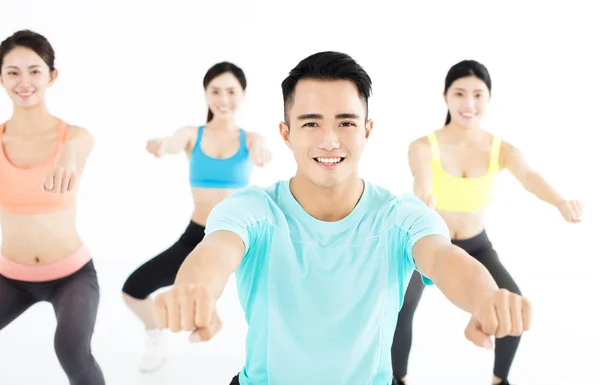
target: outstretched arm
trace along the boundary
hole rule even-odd
[[[147,150],[151,153],[158,157],[168,154],[176,154],[185,150],[191,150],[195,144],[197,137],[197,127],[193,126],[185,126],[176,130],[172,135],[162,138],[152,139],[147,142]]]
[[[184,261],[179,270],[175,280],[175,285],[186,285],[190,284],[200,286],[204,288],[213,295],[215,299],[220,298],[231,274],[237,269],[245,253],[245,246],[243,240],[236,234],[230,231],[217,231],[206,236],[187,257]]]
[[[410,169],[413,176],[413,193],[426,204],[433,209],[435,205],[434,197],[430,195],[432,184],[432,173],[430,165],[431,151],[427,138],[420,138],[410,143],[408,150],[408,160]]]
[[[231,194],[214,207],[207,220],[204,238],[186,258],[179,270],[172,289],[157,296],[155,303],[160,327],[169,328],[174,332],[185,330],[193,332],[191,336],[192,341],[207,340],[211,338],[220,330],[221,322],[217,314],[216,303],[221,296],[230,276],[240,265],[255,243],[260,238],[268,209],[263,190],[247,188]]]
[[[258,167],[262,167],[271,161],[272,155],[270,151],[265,137],[257,133],[250,133],[250,131],[247,135],[247,145],[249,152],[251,161]]]
[[[433,282],[453,304],[471,314],[471,319],[465,330],[465,337],[478,346],[492,350],[493,346],[492,337],[501,338],[508,336],[519,336],[525,331],[529,330],[531,322],[531,306],[528,300],[519,295],[503,289],[499,289],[491,275],[481,263],[461,249],[451,244],[449,240],[437,235],[420,238],[413,247],[413,255],[417,268],[430,277]]]
[[[557,208],[566,220],[573,223],[579,222],[582,214],[582,206],[580,201],[569,201],[563,198],[559,193],[542,175],[527,164],[521,151],[509,143],[503,142],[500,155],[500,164],[509,170],[526,190],[533,194],[539,199]]]
[[[54,160],[54,167],[46,173],[42,186],[45,191],[56,193],[66,193],[75,190],[78,185],[80,177],[84,169],[88,157],[92,150],[94,143],[93,137],[86,129],[76,126],[69,126],[66,135],[65,142],[56,156]]]
[[[492,348],[491,335],[500,338],[507,335],[517,336],[529,328],[531,315],[529,302],[525,298],[498,287],[490,273],[481,263],[451,242],[447,226],[440,215],[413,197],[412,199],[402,199],[398,212],[399,226],[407,236],[403,253],[409,257],[409,264],[412,260],[417,270],[426,278],[425,283],[434,283],[453,304],[472,315],[471,320],[465,331],[466,337],[478,346]]]
[[[433,281],[446,297],[456,306],[469,313],[473,313],[478,302],[484,297],[498,290],[498,287],[493,278],[483,265],[460,248],[454,245],[446,238],[439,235],[424,237],[417,241],[413,249],[413,256],[417,269]]]
[[[90,132],[82,127],[74,126],[69,126],[66,135],[65,142],[55,159],[55,166],[73,170],[80,174],[83,170],[86,162],[94,146],[94,139]]]

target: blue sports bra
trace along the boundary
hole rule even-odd
[[[246,143],[246,132],[240,128],[240,146],[238,151],[231,157],[222,159],[210,157],[203,152],[201,148],[201,142],[204,126],[198,127],[198,133],[195,145],[190,155],[189,172],[189,178],[191,187],[202,188],[240,188],[248,186],[253,166],[249,158],[249,153]]]

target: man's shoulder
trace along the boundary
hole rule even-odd
[[[278,181],[270,185],[265,186],[251,185],[241,188],[231,194],[226,198],[245,199],[265,199],[269,198],[273,199],[276,195],[279,188],[282,182]]]
[[[416,218],[429,215],[432,210],[425,205],[421,200],[412,193],[406,192],[395,193],[384,187],[374,184],[370,184],[369,205],[369,211],[377,217],[384,217],[388,219],[385,221],[391,224],[406,226],[407,220],[416,219]]]
[[[390,190],[389,189],[377,184],[366,182],[368,183],[370,192],[369,197],[370,201],[373,206],[388,207],[393,207],[402,210],[409,208],[422,207],[426,207],[426,205],[412,193],[406,192],[395,193]]]
[[[222,206],[233,207],[247,211],[262,212],[267,213],[277,209],[278,208],[279,192],[282,185],[285,181],[278,181],[270,185],[265,186],[251,185],[238,189],[229,195],[220,203],[217,205]]]

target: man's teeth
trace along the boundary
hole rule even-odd
[[[341,158],[317,158],[317,161],[321,163],[333,164],[338,163],[343,159]]]

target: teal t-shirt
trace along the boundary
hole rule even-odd
[[[390,385],[392,380],[391,349],[397,318],[409,280],[415,268],[411,249],[420,238],[431,235],[440,235],[449,239],[449,231],[442,218],[413,195],[396,196],[384,188],[366,182],[363,194],[353,211],[345,218],[337,222],[326,222],[315,219],[304,210],[291,194],[288,179],[266,188],[252,186],[241,189],[227,197],[212,210],[207,221],[206,234],[222,230],[234,232],[242,239],[246,247],[245,255],[236,272],[238,293],[248,326],[246,345],[246,362],[239,378],[241,385]],[[433,284],[427,277],[421,277],[426,284]]]

